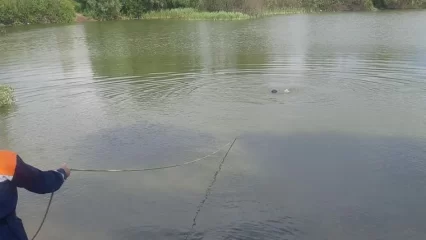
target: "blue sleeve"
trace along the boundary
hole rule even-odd
[[[27,164],[17,155],[16,169],[12,180],[16,185],[16,186],[38,194],[42,194],[51,193],[57,191],[61,187],[65,180],[66,175],[64,169],[59,169],[55,171],[52,170],[48,171],[42,171],[34,167]]]

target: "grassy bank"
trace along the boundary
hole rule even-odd
[[[0,85],[0,107],[7,106],[12,104],[14,100],[13,93],[13,89],[10,87],[2,85]]]
[[[278,15],[296,14],[305,13],[315,12],[317,11],[307,9],[299,8],[278,9],[265,11],[258,14],[253,14],[251,15],[240,12],[215,11],[211,12],[201,11],[193,8],[181,8],[177,9],[173,9],[156,11],[152,11],[142,15],[140,18],[143,19],[173,19],[196,20],[242,20],[246,19],[263,17],[267,16]]]
[[[310,13],[315,12],[319,12],[321,11],[310,10],[312,9],[296,8],[289,8],[287,9],[280,9],[268,10],[263,12],[258,16],[265,16],[282,15],[295,14]]]
[[[239,12],[230,12],[220,11],[210,12],[200,11],[196,9],[190,8],[180,8],[178,9],[173,9],[156,11],[152,11],[142,15],[141,18],[144,19],[174,19],[197,20],[233,20],[248,19],[253,16]]]

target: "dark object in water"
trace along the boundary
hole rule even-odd
[[[274,89],[270,92],[272,93],[276,93],[279,92],[275,89]]]

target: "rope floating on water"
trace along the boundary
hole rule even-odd
[[[40,225],[34,236],[33,236],[31,240],[34,240],[37,236],[41,230],[47,217],[51,204],[53,199],[54,193],[51,193],[49,202],[48,203],[44,216]]]
[[[213,177],[213,179],[208,187],[206,191],[203,199],[200,203],[197,208],[197,210],[193,219],[193,223],[191,227],[191,229],[186,236],[185,240],[188,240],[189,236],[192,235],[194,229],[196,225],[196,221],[200,212],[208,198],[211,193],[213,187],[217,179],[217,177],[222,168],[223,165],[228,155],[237,139],[238,138],[235,138],[228,150],[224,156],[218,168]]]
[[[187,165],[198,162],[214,155],[221,151],[224,148],[231,144],[231,146],[222,161],[221,166],[223,163],[224,159],[225,159],[236,140],[236,139],[232,142],[230,142],[221,147],[216,151],[205,156],[194,160],[185,162],[180,164],[169,165],[165,166],[148,168],[136,169],[83,169],[73,168],[69,169],[72,171],[79,172],[139,172],[156,170],[172,168],[179,167]],[[48,205],[47,206],[44,216],[40,225],[34,236],[30,240],[35,240],[42,228],[45,222],[51,206],[54,194],[55,193],[51,193]],[[217,172],[216,175],[214,176],[217,176]]]
[[[216,151],[203,157],[190,161],[179,164],[169,165],[158,167],[147,168],[137,169],[84,169],[72,168],[69,170],[76,172],[139,172],[157,170],[172,168],[183,166],[198,162],[216,154],[222,150],[224,148],[231,144],[233,142],[230,142],[221,147]]]

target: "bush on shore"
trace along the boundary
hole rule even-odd
[[[14,101],[13,93],[13,89],[12,88],[8,86],[0,85],[0,107],[11,105]]]
[[[72,0],[0,0],[0,24],[10,25],[13,24],[22,24],[45,23],[65,23],[74,21],[75,15],[74,4]]]

